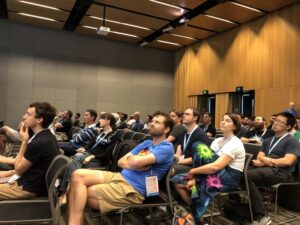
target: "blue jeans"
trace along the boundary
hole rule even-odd
[[[72,173],[76,170],[82,168],[85,157],[86,158],[91,155],[89,152],[85,152],[83,153],[79,153],[75,154],[72,158],[72,160],[66,168],[64,174],[63,179],[62,179],[60,187],[60,191],[65,192],[66,192],[68,185],[68,184],[70,181]]]
[[[243,173],[228,166],[214,174],[201,174],[195,176],[196,181],[196,185],[192,189],[191,195],[192,205],[192,213],[197,224],[199,224],[202,216],[206,212],[207,208],[212,200],[215,196],[218,191],[226,192],[236,190],[240,185],[241,178]],[[195,149],[193,159],[193,168],[199,167],[213,162],[219,157],[217,154],[204,144],[200,142],[196,142],[193,146]],[[175,175],[171,180],[172,182],[181,184],[185,184],[188,182],[184,179],[187,173]]]

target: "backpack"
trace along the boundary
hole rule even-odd
[[[110,166],[109,170],[113,172],[120,172],[121,170],[122,169],[118,167],[118,160],[121,158],[133,149],[133,148],[137,146],[138,142],[135,140],[123,140],[118,144],[116,148],[113,152],[112,157],[112,163]]]
[[[174,208],[174,213],[172,221],[172,225],[194,225],[196,224],[193,217],[191,213],[187,211],[184,207],[179,205],[175,205]]]

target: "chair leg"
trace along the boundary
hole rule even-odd
[[[248,193],[248,201],[249,209],[250,213],[251,223],[252,225],[254,221],[253,216],[252,206],[250,197],[250,193]]]
[[[120,221],[119,225],[122,225],[123,223],[123,212],[121,212],[120,217]]]
[[[213,225],[213,209],[214,201],[214,197],[211,202],[211,216],[210,225]]]
[[[275,217],[277,217],[277,211],[278,201],[277,203],[278,199],[278,189],[280,188],[275,188]]]

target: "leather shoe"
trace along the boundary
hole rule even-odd
[[[148,223],[158,223],[162,221],[168,220],[170,216],[168,211],[165,211],[159,208],[157,209],[156,210],[152,212],[152,215],[150,214],[145,217],[145,221]]]

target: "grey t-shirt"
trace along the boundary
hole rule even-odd
[[[289,134],[279,141],[280,137],[271,137],[267,139],[263,142],[261,151],[265,153],[267,157],[274,158],[282,158],[287,154],[293,154],[297,156],[298,157],[300,157],[300,144],[294,137]],[[292,173],[295,169],[295,168],[297,161],[291,166],[285,167],[281,167],[281,169],[283,169],[290,173]],[[271,153],[270,149],[272,149]]]

